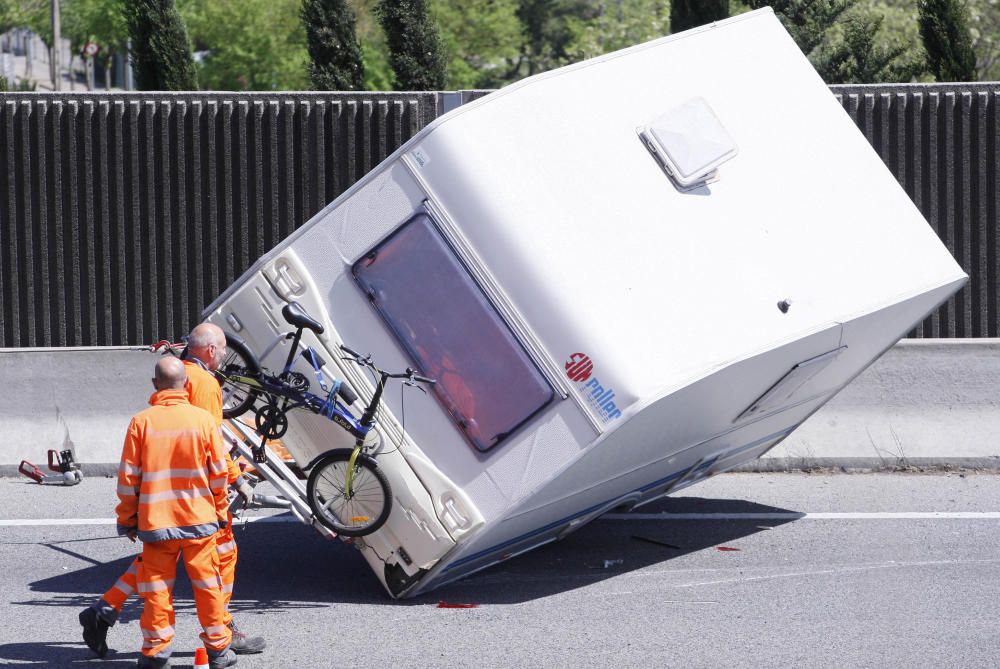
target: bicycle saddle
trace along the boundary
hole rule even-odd
[[[298,302],[292,301],[285,305],[282,310],[282,315],[289,324],[301,328],[306,328],[311,330],[318,334],[324,333],[324,327],[318,322],[308,315]]]

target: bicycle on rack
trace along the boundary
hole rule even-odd
[[[256,462],[264,462],[266,441],[284,436],[288,426],[287,412],[301,408],[328,418],[355,438],[355,447],[331,450],[319,456],[302,469],[310,470],[307,486],[308,503],[315,517],[327,527],[343,536],[364,536],[378,530],[387,520],[392,504],[391,487],[384,473],[377,465],[374,444],[366,438],[377,423],[378,409],[387,380],[402,379],[404,384],[422,389],[418,383],[434,384],[436,380],[416,374],[412,368],[396,374],[377,368],[370,355],[364,356],[343,344],[339,346],[349,357],[341,358],[372,370],[376,379],[375,392],[358,420],[346,408],[357,400],[357,395],[339,380],[328,385],[320,369],[326,364],[313,349],[306,347],[299,353],[299,346],[304,328],[322,335],[324,327],[309,316],[297,302],[290,302],[281,310],[285,320],[298,329],[283,336],[293,340],[282,372],[274,374],[261,367],[257,358],[241,339],[227,333],[227,347],[230,353],[217,372],[223,387],[223,414],[226,419],[236,418],[254,407],[255,427],[262,441],[252,449]],[[309,392],[309,378],[291,369],[299,356],[311,364],[325,396]]]

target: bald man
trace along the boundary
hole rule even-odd
[[[175,632],[172,594],[178,560],[182,557],[193,589],[198,617],[202,627],[201,638],[207,650],[211,669],[220,669],[236,664],[236,654],[230,649],[232,633],[225,623],[225,602],[215,535],[228,521],[226,450],[216,420],[206,411],[188,402],[186,366],[175,358],[162,358],[156,363],[150,407],[135,415],[127,430],[119,469],[117,493],[120,501],[116,508],[118,534],[143,543],[142,555],[137,559],[137,589],[144,602],[140,623],[143,643],[137,666],[151,668],[168,667]]]
[[[191,404],[208,411],[220,426],[223,420],[221,387],[213,372],[224,362],[226,354],[226,338],[222,329],[212,323],[202,323],[193,328],[187,339],[188,347],[183,366],[187,374],[186,390]],[[84,640],[88,647],[103,658],[108,650],[106,639],[108,628],[114,625],[126,600],[135,590],[137,563],[133,563],[100,600],[80,613],[79,619],[82,626]],[[225,623],[232,633],[232,650],[239,654],[261,653],[267,645],[263,637],[248,637],[233,620],[229,608],[233,592],[238,551],[230,522],[216,536],[226,606]],[[252,491],[227,452],[228,483],[237,489],[244,498],[250,499]]]

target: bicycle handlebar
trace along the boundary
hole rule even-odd
[[[370,367],[377,372],[386,376],[386,378],[404,378],[413,381],[431,384],[435,384],[437,380],[431,378],[416,374],[412,368],[407,368],[405,372],[399,373],[388,373],[376,367],[372,361],[370,356],[363,356],[344,344],[340,344],[340,348],[354,358],[355,363]]]

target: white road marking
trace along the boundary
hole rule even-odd
[[[13,527],[26,526],[31,527],[76,525],[77,526],[94,526],[115,525],[117,520],[105,518],[63,518],[59,519],[0,519],[0,527]],[[246,522],[283,523],[300,523],[298,519],[292,516],[279,515],[277,516],[258,516],[247,518],[245,522],[242,518],[234,520],[234,526],[238,526]]]
[[[770,513],[626,513],[608,514],[601,516],[598,520],[897,520],[970,519],[993,520],[1000,519],[1000,512],[847,512],[843,513],[831,512],[808,513],[786,512],[772,512]]]
[[[639,513],[609,514],[599,517],[597,521],[606,520],[646,521],[655,520],[671,521],[678,520],[696,520],[703,521],[736,520],[756,521],[767,520],[1000,520],[1000,512],[847,512],[843,513],[831,512],[805,513],[787,512],[767,513]],[[54,526],[91,526],[114,525],[116,519],[104,518],[78,518],[44,519],[0,519],[0,527],[26,526],[31,527]],[[245,522],[282,523],[300,523],[296,517],[288,515],[241,517],[233,522],[237,526]]]

